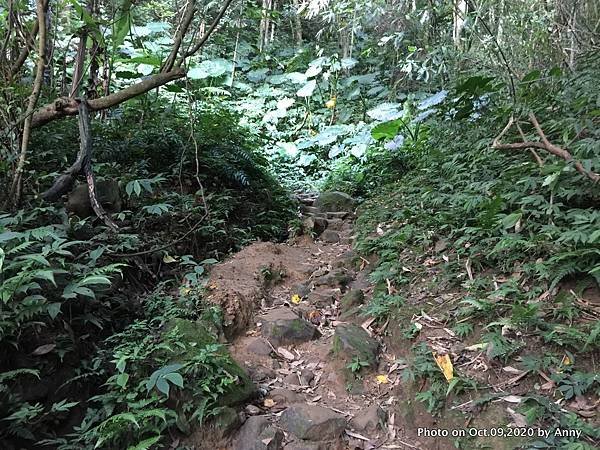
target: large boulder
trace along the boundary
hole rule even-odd
[[[108,179],[95,182],[96,193],[96,197],[101,206],[109,213],[117,213],[121,211],[122,203],[119,185],[116,180]],[[81,218],[91,217],[94,213],[89,197],[88,184],[78,184],[68,195],[68,199],[66,203],[66,210]]]
[[[320,336],[319,332],[315,326],[299,317],[287,307],[282,307],[270,311],[260,319],[263,328],[261,328],[263,337],[267,338],[272,345],[279,346],[293,344],[298,344],[318,338]]]
[[[317,405],[301,404],[294,404],[288,408],[282,413],[279,424],[286,430],[301,439],[312,441],[322,441],[335,440],[341,436],[346,426],[346,419],[341,415],[331,410]]]
[[[379,345],[378,341],[373,338],[361,327],[355,324],[347,323],[336,326],[333,342],[333,350],[334,354],[339,355],[346,361],[350,362],[353,358],[358,357],[362,361],[366,362],[371,369],[375,368],[378,359]]]
[[[342,192],[332,191],[330,192],[325,192],[321,193],[315,202],[314,206],[318,207],[321,211],[330,212],[343,212],[352,211],[356,205],[356,200],[347,194]]]

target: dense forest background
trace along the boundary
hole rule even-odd
[[[535,448],[592,449],[598,444],[600,302],[600,3],[594,0],[263,0],[187,1],[75,0],[0,0],[0,440],[2,448],[165,448],[219,414],[225,397],[247,398],[237,366],[223,350],[222,311],[204,300],[209,267],[255,240],[281,241],[302,231],[293,192],[342,191],[360,200],[354,248],[362,257],[375,257],[370,278],[376,289],[366,313],[382,324],[392,317],[411,351],[405,379],[428,383],[415,397],[434,416],[450,406],[449,396],[478,393],[480,407],[495,399],[474,378],[458,377],[449,385],[417,339],[420,329],[410,319],[420,308],[405,302],[418,280],[428,277],[427,290],[441,294],[450,286],[461,288],[461,298],[444,313],[445,326],[479,346],[500,367],[516,366],[528,376],[542,372],[548,385],[531,384],[531,392],[513,409],[529,425],[578,429],[581,437],[538,439]],[[191,355],[180,324],[201,320],[211,336]],[[432,263],[438,248],[451,256]],[[431,279],[429,269],[439,263],[441,268]]]

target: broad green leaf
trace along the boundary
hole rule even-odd
[[[506,216],[502,219],[502,226],[506,229],[513,227],[522,217],[522,213],[521,212],[517,212]]]
[[[402,123],[401,119],[384,122],[377,125],[372,129],[371,134],[372,137],[377,140],[386,139],[392,139],[397,135]]]
[[[48,270],[41,270],[34,272],[34,273],[33,277],[36,278],[45,280],[50,281],[53,285],[57,286],[54,278],[54,271]]]
[[[306,78],[311,78],[321,73],[322,69],[322,67],[320,66],[309,66],[309,67],[304,74]]]
[[[57,317],[60,312],[61,308],[61,303],[57,302],[53,302],[53,303],[48,304],[47,309],[49,315],[53,320]]]
[[[165,375],[164,378],[174,384],[182,388],[183,388],[183,377],[178,373],[174,372]]]
[[[158,436],[151,437],[143,440],[134,445],[127,448],[127,450],[148,450],[150,449],[162,439],[162,435],[156,435]]]
[[[117,14],[118,16],[115,21],[113,26],[112,35],[113,53],[115,53],[117,48],[122,45],[126,37],[130,30],[131,24],[131,16],[130,12],[132,0],[123,0],[122,6],[118,9]]]
[[[104,276],[94,275],[92,276],[88,276],[79,282],[79,286],[83,286],[97,284],[110,285],[111,283],[110,279]]]
[[[167,396],[169,395],[170,387],[169,383],[162,377],[161,377],[156,380],[156,384],[155,385],[158,390],[163,393]]]
[[[121,373],[117,376],[116,381],[117,385],[121,387],[122,389],[126,385],[130,377],[128,373],[122,372],[124,373]]]
[[[304,86],[297,91],[296,95],[304,98],[312,96],[313,93],[316,87],[316,81],[314,80],[309,80]]]

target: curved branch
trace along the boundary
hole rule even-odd
[[[171,71],[156,74],[145,79],[140,82],[123,89],[107,96],[88,101],[89,112],[99,111],[110,108],[165,84],[171,81],[184,77],[186,73],[184,69],[176,68]],[[34,113],[32,119],[32,128],[39,127],[53,120],[78,114],[79,102],[73,98],[61,97],[51,103],[46,105]]]
[[[500,139],[505,135],[515,122],[512,116],[508,123],[497,137],[492,141],[492,148],[512,150],[519,149],[530,149],[537,148],[545,150],[550,153],[563,159],[568,162],[573,162],[575,169],[582,175],[594,182],[600,182],[600,175],[590,170],[585,169],[580,161],[575,160],[569,151],[551,143],[546,136],[537,119],[534,113],[530,111],[529,116],[529,120],[534,127],[541,141],[527,141],[517,122],[517,126],[523,142],[506,144],[500,143]],[[536,152],[532,151],[539,165],[543,164]]]
[[[217,26],[223,17],[226,11],[232,2],[234,0],[226,0],[221,9],[217,15],[209,28],[195,45],[190,49],[184,53],[177,63],[177,67],[181,66],[187,57],[194,55],[207,41],[208,39],[215,30]]]
[[[173,69],[179,50],[196,11],[196,7],[195,0],[188,0],[188,2],[179,27],[176,33],[173,46],[169,55],[161,68],[161,72],[167,72]]]

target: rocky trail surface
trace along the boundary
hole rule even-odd
[[[399,381],[399,365],[377,336],[383,331],[374,329],[373,321],[360,314],[361,307],[372,291],[367,279],[368,261],[357,256],[351,249],[354,200],[340,193],[328,193],[315,198],[309,195],[301,197],[304,234],[293,239],[288,244],[254,243],[212,270],[209,283],[210,301],[220,306],[224,313],[225,332],[233,358],[245,368],[258,389],[258,395],[248,404],[217,419],[216,425],[227,440],[223,447],[239,450],[309,450],[397,448],[425,448],[410,440],[396,424],[394,409],[398,400],[392,393]]]

